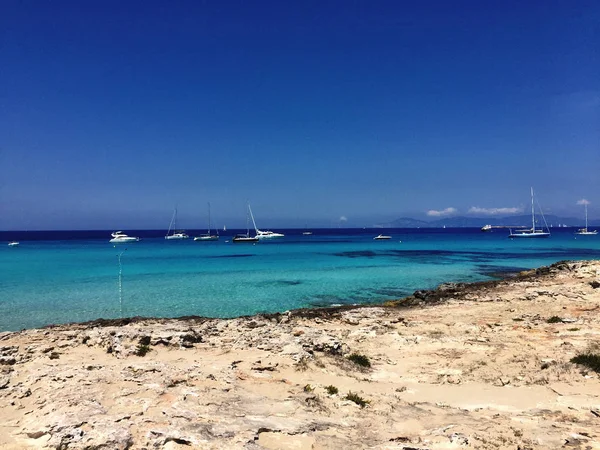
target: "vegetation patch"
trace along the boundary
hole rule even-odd
[[[294,366],[297,371],[306,371],[309,367],[308,362],[308,358],[304,357],[302,357]]]
[[[547,319],[547,323],[562,323],[562,319],[560,317],[556,316],[553,316]]]
[[[138,344],[138,345],[134,353],[136,356],[143,357],[152,350],[151,349],[148,345],[146,345]]]
[[[600,354],[585,353],[587,354],[580,354],[571,359],[571,363],[582,365],[590,369],[595,372],[600,373]]]
[[[353,402],[363,408],[371,402],[369,401],[364,399],[357,394],[350,391],[346,396],[345,399]]]
[[[333,395],[338,394],[339,391],[337,387],[332,385],[328,385],[330,386],[326,386],[325,389],[329,395]]]
[[[306,392],[313,392],[314,390],[314,389],[310,384],[306,384],[308,385],[305,385],[303,389],[305,393]]]
[[[369,359],[367,356],[357,353],[353,353],[347,357],[347,359],[358,365],[362,367],[368,368],[372,367]]]
[[[575,332],[580,330],[580,328],[570,328],[566,331]]]

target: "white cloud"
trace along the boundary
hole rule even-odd
[[[346,216],[340,216],[339,221],[342,222],[347,222],[348,220]]]
[[[577,205],[589,205],[591,202],[586,199],[582,199],[577,201]]]
[[[513,207],[491,208],[483,208],[476,206],[472,206],[468,211],[469,214],[497,215],[500,214],[514,214],[523,212],[523,207]]]
[[[455,214],[459,211],[456,208],[452,207],[448,207],[448,208],[441,210],[428,210],[426,214],[431,217],[441,217]]]

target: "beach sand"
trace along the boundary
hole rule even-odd
[[[507,280],[469,285],[446,285],[385,306],[293,311],[289,313],[224,320],[198,318],[103,321],[0,334],[0,448],[123,449],[161,448],[254,449],[441,449],[464,448],[499,449],[600,448],[600,374],[570,362],[573,356],[590,351],[600,354],[600,261],[560,263]],[[372,367],[363,367],[347,358],[352,354],[364,355]]]

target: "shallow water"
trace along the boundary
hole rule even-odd
[[[115,246],[108,243],[109,232],[74,232],[0,233],[0,239],[21,241],[19,247],[0,246],[0,331],[37,327],[49,324],[131,316],[174,317],[188,315],[228,317],[306,307],[376,302],[402,297],[418,289],[432,288],[444,281],[473,281],[489,279],[503,273],[546,265],[564,259],[600,259],[600,237],[575,237],[572,229],[553,229],[552,238],[509,240],[506,231],[484,233],[474,229],[408,229],[384,230],[393,237],[390,241],[374,241],[373,237],[383,230],[322,229],[304,237],[301,230],[287,230],[284,239],[256,244],[231,244],[233,230],[216,242],[166,241],[160,231],[127,232],[142,237],[140,242]],[[118,280],[119,268],[117,255],[122,252],[122,291],[120,297]]]

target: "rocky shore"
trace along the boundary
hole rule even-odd
[[[218,449],[439,449],[462,448],[501,449],[600,448],[600,374],[588,366],[570,361],[579,355],[600,354],[600,261],[562,262],[501,281],[470,284],[445,284],[433,291],[417,291],[413,296],[379,306],[318,309],[224,320],[202,318],[105,320],[0,334],[0,448],[112,449],[195,448]]]

